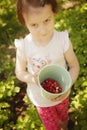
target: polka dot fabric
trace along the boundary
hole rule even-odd
[[[60,130],[60,127],[59,123],[60,121],[64,121],[68,120],[68,108],[69,98],[66,98],[63,102],[55,106],[49,107],[37,107],[37,110],[41,119],[43,123],[46,128],[46,130]]]

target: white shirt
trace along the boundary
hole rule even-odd
[[[57,64],[62,66],[66,68],[66,62],[64,58],[64,53],[68,50],[69,46],[69,41],[68,32],[66,31],[60,32],[56,32],[58,31],[54,30],[53,36],[52,38],[47,45],[43,46],[37,46],[33,40],[31,34],[27,35],[24,39],[15,39],[15,46],[17,47],[17,51],[18,51],[20,56],[24,59],[26,59],[27,63],[27,68],[29,72],[29,73],[33,74],[39,72],[40,69],[44,66],[48,64]],[[64,99],[63,99],[60,101],[52,101],[43,97],[41,94],[40,89],[40,87],[34,84],[28,84],[27,87],[27,93],[30,99],[33,103],[35,106],[46,107],[56,105],[66,98],[69,95],[70,91],[67,93],[65,95]]]

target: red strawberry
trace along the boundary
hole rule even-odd
[[[55,80],[50,78],[49,78],[45,80],[41,83],[41,84],[44,89],[49,92],[54,93],[61,93],[62,92],[62,88],[59,83]]]

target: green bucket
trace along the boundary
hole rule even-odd
[[[52,99],[62,95],[66,93],[71,87],[71,85],[72,81],[69,73],[65,68],[58,65],[52,64],[51,65],[47,65],[40,70],[38,77],[38,83],[40,87],[42,96],[43,96],[48,99]],[[41,85],[42,82],[48,78],[51,78],[57,80],[55,81],[59,81],[58,82],[62,87],[62,92],[57,94],[51,93],[45,90]]]

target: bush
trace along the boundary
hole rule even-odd
[[[6,130],[29,130],[27,129],[34,130],[44,130],[44,128],[40,119],[33,104],[29,101],[25,93],[26,92],[25,90],[26,88],[23,83],[20,83],[16,78],[14,73],[15,69],[15,50],[12,44],[13,44],[13,40],[21,35],[24,36],[27,31],[26,29],[21,26],[18,22],[16,14],[14,10],[14,0],[6,0],[1,2],[0,3],[1,8],[0,11],[1,18],[0,21],[0,30],[2,31],[0,39],[0,128]],[[87,3],[81,3],[83,4],[79,5],[75,8],[64,10],[63,9],[56,15],[55,22],[55,27],[58,31],[62,31],[63,30],[68,29],[70,36],[70,38],[73,44],[74,50],[78,58],[80,65],[81,68],[79,77],[72,89],[70,97],[70,106],[69,110],[70,118],[74,123],[73,130],[87,130],[86,119],[87,121],[87,109],[86,111],[87,105],[87,59],[87,51],[86,47],[87,41],[86,35],[87,37],[87,20],[86,22],[87,16]],[[26,109],[23,108],[26,107]],[[6,20],[9,19],[11,20]],[[21,97],[20,95],[21,92]],[[17,106],[19,105],[20,107]]]
[[[70,114],[71,119],[74,121],[75,125],[73,129],[76,130],[86,130],[87,128],[86,124],[87,114],[86,110],[87,106],[87,73],[87,55],[87,51],[86,47],[87,41],[86,35],[87,37],[87,21],[86,23],[87,15],[86,16],[87,8],[87,3],[86,3],[74,9],[65,10],[59,13],[60,14],[56,16],[55,28],[58,30],[63,30],[68,29],[70,36],[70,38],[72,42],[74,49],[75,52],[78,58],[80,64],[80,68],[81,68],[79,77],[72,89],[71,95],[70,108],[71,113]]]

